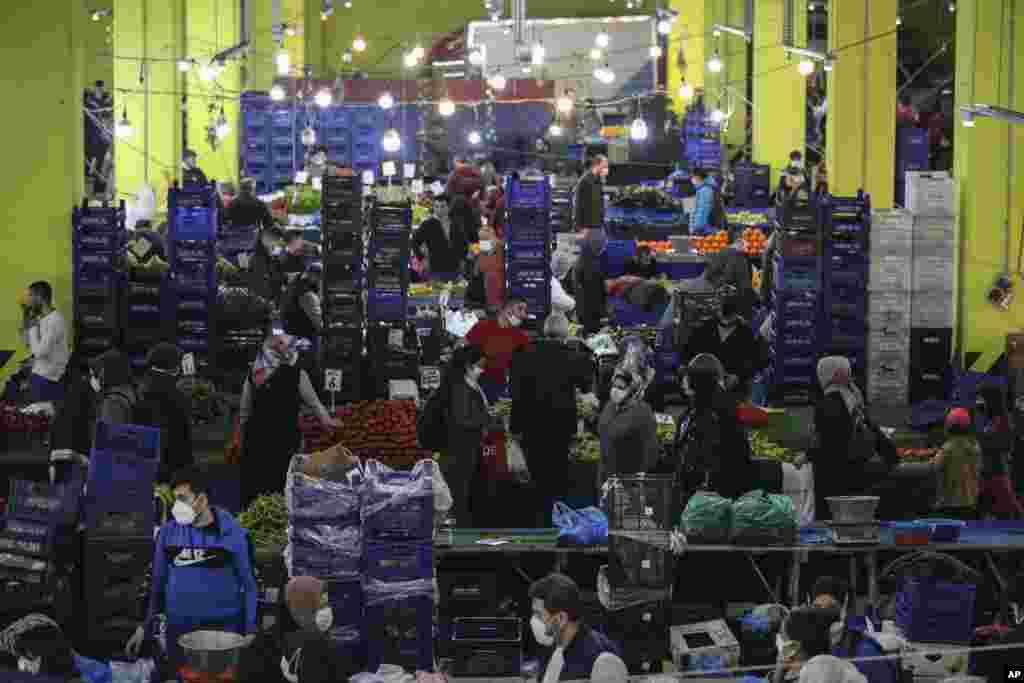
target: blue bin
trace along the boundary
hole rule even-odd
[[[371,541],[365,544],[365,572],[368,579],[386,582],[400,582],[433,579],[433,541],[414,543],[375,542]]]
[[[896,623],[907,639],[913,642],[963,643],[970,644],[974,634],[974,610],[977,588],[974,584],[960,584],[911,578],[906,578],[897,596],[896,605]]]
[[[433,646],[433,596],[416,596],[384,601],[366,606],[367,670],[376,672],[383,663],[396,664],[410,671],[431,671],[434,663]]]

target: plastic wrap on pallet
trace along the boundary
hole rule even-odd
[[[308,462],[310,455],[295,455],[292,460],[289,470],[285,493],[287,509],[290,519],[347,521],[358,524],[364,489],[364,482],[358,469],[351,470],[344,482],[309,477],[302,473],[301,468]]]
[[[435,596],[434,579],[422,579],[418,580],[390,582],[369,579],[364,582],[366,605],[368,607],[419,597],[428,597],[433,600]]]
[[[363,522],[372,524],[372,519],[384,514],[390,509],[400,507],[416,499],[430,498],[432,503],[426,507],[432,512],[433,508],[432,499],[434,494],[433,479],[437,464],[432,460],[420,460],[409,473],[394,470],[374,459],[365,463],[366,489],[362,514]]]

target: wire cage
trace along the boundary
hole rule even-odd
[[[628,475],[609,478],[604,504],[609,523],[609,531],[671,532],[673,526],[672,514],[674,497],[674,478],[670,475],[653,475],[641,473],[633,475]]]

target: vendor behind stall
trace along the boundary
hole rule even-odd
[[[274,226],[274,220],[266,204],[256,196],[256,181],[251,178],[244,178],[240,183],[240,193],[232,202],[226,213],[226,222],[236,227],[251,226],[263,230]]]
[[[464,234],[455,228],[450,213],[448,196],[441,195],[434,198],[432,204],[432,215],[420,224],[413,236],[412,243],[413,252],[425,260],[430,279],[436,281],[452,281],[460,275],[468,244]]]
[[[508,373],[515,353],[527,347],[530,342],[529,336],[519,328],[528,315],[527,304],[523,300],[511,299],[505,303],[496,319],[489,319],[478,322],[469,332],[466,337],[466,342],[479,348],[485,358],[485,371],[479,382],[489,401],[494,402],[504,394],[508,384]]]
[[[590,161],[588,171],[583,174],[574,191],[574,206],[573,210],[574,224],[577,231],[584,232],[597,229],[603,230],[605,217],[604,182],[609,172],[609,162],[606,156],[596,155]]]
[[[715,288],[728,286],[736,290],[735,304],[739,315],[749,320],[753,306],[756,302],[757,296],[753,289],[751,264],[745,252],[746,247],[742,235],[743,226],[735,225],[730,227],[729,246],[710,256],[704,276],[707,282]]]
[[[740,298],[735,291],[726,289],[722,297],[718,315],[695,330],[680,351],[685,363],[703,353],[715,356],[724,367],[729,389],[744,397],[748,395],[753,376],[767,364],[767,351],[761,339],[757,337],[751,327],[740,315]]]

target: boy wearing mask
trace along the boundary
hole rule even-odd
[[[977,440],[974,435],[970,415],[965,408],[953,408],[946,416],[945,423],[947,438],[940,452],[933,457],[932,464],[940,469],[940,483],[939,494],[936,506],[945,516],[957,519],[976,519],[977,510],[982,452]]]
[[[39,281],[31,284],[22,301],[23,323],[23,336],[33,355],[31,379],[32,403],[59,403],[65,394],[63,380],[70,357],[65,321],[61,313],[53,307],[53,292],[50,283]]]

